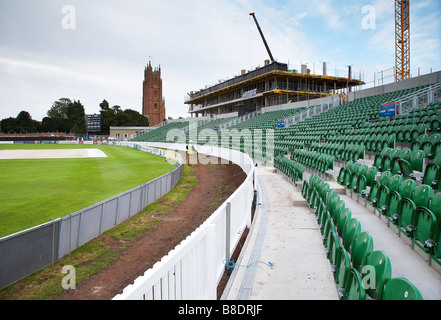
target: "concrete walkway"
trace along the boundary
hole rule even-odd
[[[303,199],[295,186],[270,168],[259,166],[257,171],[259,184],[259,204],[250,234],[237,262],[240,266],[235,267],[222,297],[226,300],[330,300],[339,299],[328,259],[325,254],[320,232],[314,215],[309,207],[294,206],[292,198]],[[414,283],[426,300],[441,300],[441,273],[428,264],[426,260],[411,247],[409,241],[398,235],[396,231],[364,204],[364,200],[353,197],[349,192],[340,196],[352,213],[352,217],[356,217],[360,220],[362,231],[367,231],[372,235],[374,242],[374,250],[383,250],[391,260],[392,268],[392,277],[405,277]],[[332,188],[343,188],[331,179],[326,179]],[[303,179],[308,181],[311,173],[305,172]],[[270,261],[273,265],[269,266]]]
[[[295,186],[280,175],[265,167],[259,165],[258,170],[259,185],[259,209],[248,240],[237,263],[243,267],[235,267],[223,296],[227,300],[296,300],[300,299],[323,300],[334,300],[338,298],[329,261],[326,257],[320,231],[313,213],[308,207],[298,206],[294,207],[289,192],[295,197],[302,196]],[[267,264],[273,263],[272,267]]]

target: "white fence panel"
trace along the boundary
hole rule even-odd
[[[254,168],[253,161],[249,156],[233,150],[213,147],[207,147],[206,149],[198,148],[199,153],[203,151],[214,156],[218,156],[237,164],[243,169],[247,176],[243,184],[197,229],[151,268],[124,289],[122,293],[114,297],[114,300],[165,299],[195,299],[212,300],[217,298],[217,286],[225,269],[225,259],[230,257],[241,237],[244,230],[251,220],[251,207],[252,201]],[[144,143],[143,147],[147,146],[175,150],[185,150],[185,145],[157,143]],[[227,203],[230,204],[230,237],[227,241],[227,227],[226,223],[227,215]],[[227,243],[230,249],[227,254]]]

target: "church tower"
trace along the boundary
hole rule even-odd
[[[142,113],[144,116],[148,116],[149,120],[150,126],[154,126],[162,122],[166,118],[165,111],[165,103],[164,99],[162,95],[162,86],[161,71],[160,67],[153,69],[150,61],[144,71],[143,92],[143,100],[142,104],[143,106]]]

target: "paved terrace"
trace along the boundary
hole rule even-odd
[[[294,206],[293,199],[303,201],[300,190],[271,168],[260,165],[257,169],[259,185],[259,204],[250,234],[237,262],[240,266],[235,267],[222,298],[228,300],[336,300],[338,296],[330,264],[326,256],[320,233],[315,216],[309,207],[300,205]],[[394,229],[390,227],[372,211],[350,195],[346,195],[345,190],[332,179],[326,179],[333,188],[339,189],[340,196],[351,210],[352,217],[357,217],[361,223],[362,231],[370,232],[374,241],[374,250],[384,250],[389,257],[392,265],[392,277],[406,277],[416,285],[425,299],[441,299],[441,274],[428,264],[423,257],[410,247],[409,242],[399,236]],[[303,179],[308,181],[311,174],[305,171]]]

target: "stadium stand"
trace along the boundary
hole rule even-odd
[[[390,118],[380,118],[380,105],[426,90],[428,86],[418,86],[413,88],[356,99],[297,122],[286,127],[278,128],[278,120],[292,119],[301,113],[308,111],[308,107],[267,112],[227,128],[236,130],[274,129],[273,165],[289,181],[301,189],[301,194],[314,213],[323,238],[323,245],[332,268],[335,284],[341,299],[350,300],[375,299],[379,300],[400,299],[424,299],[417,287],[404,277],[392,277],[393,260],[382,250],[374,249],[375,239],[371,233],[363,230],[359,219],[355,217],[345,202],[327,180],[336,181],[354,199],[386,221],[389,228],[395,227],[399,237],[407,237],[413,248],[418,248],[424,253],[423,257],[439,273],[441,269],[441,196],[440,189],[441,169],[441,101],[436,101]],[[268,146],[254,146],[254,135],[250,146],[244,138],[230,139],[228,147],[242,151],[262,147],[263,156]],[[140,137],[138,141],[159,141],[164,138],[165,126]],[[375,285],[367,287],[363,280],[365,266],[374,268],[376,276]],[[198,131],[225,123],[229,118],[199,126]],[[313,172],[307,180],[303,174],[307,171]]]

